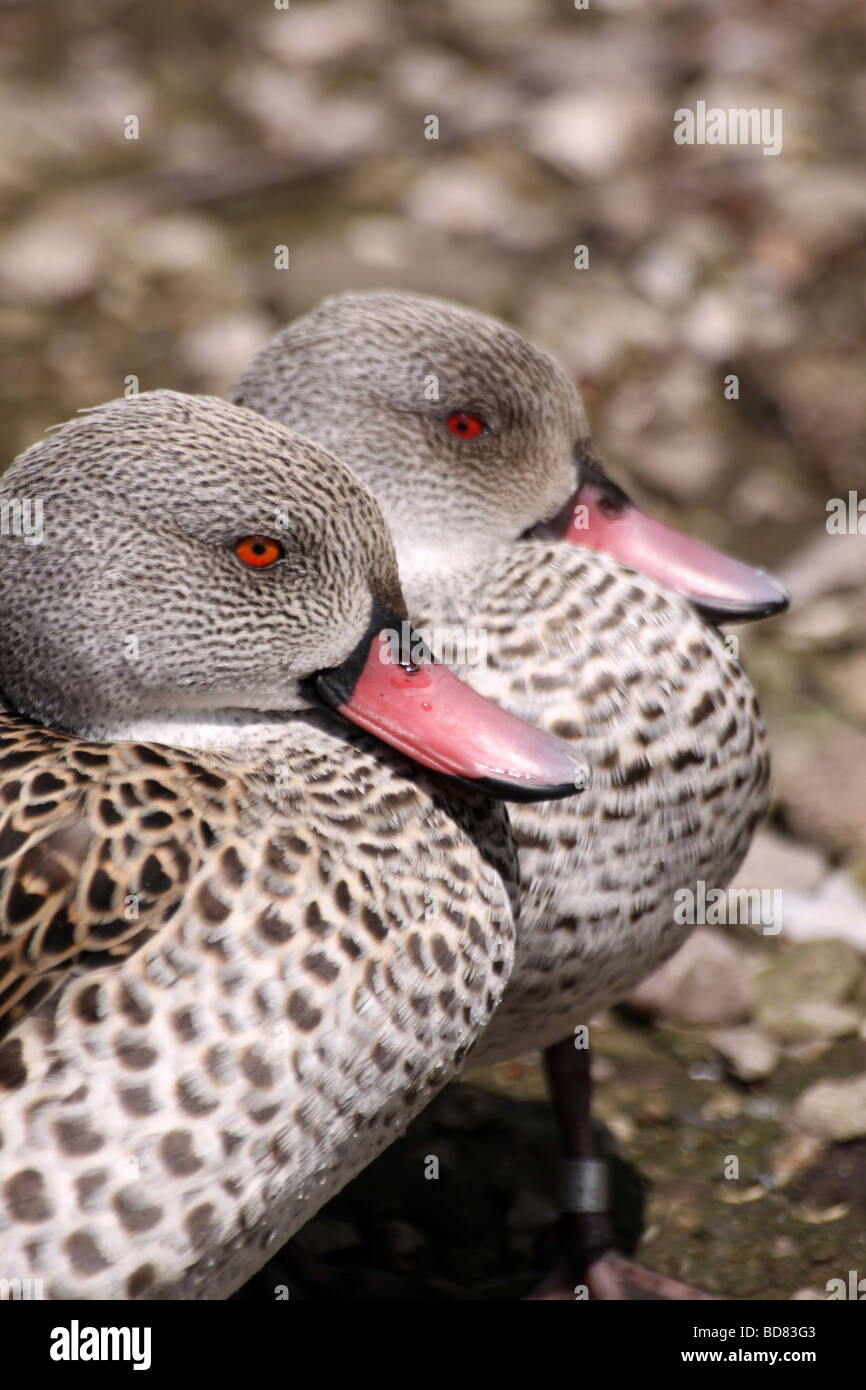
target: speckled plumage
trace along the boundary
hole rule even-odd
[[[73,422],[17,460],[0,486],[2,496],[44,494],[46,535],[42,547],[4,536],[0,550],[0,677],[22,715],[5,703],[0,718],[0,1019],[8,1033],[0,1044],[0,1269],[5,1279],[41,1278],[50,1298],[217,1298],[226,1296],[399,1132],[461,1064],[501,996],[513,955],[516,864],[503,808],[431,774],[311,703],[297,677],[345,656],[363,634],[373,593],[402,606],[391,545],[374,503],[345,470],[305,442],[223,403],[162,392],[111,405]],[[289,504],[288,564],[278,576],[243,573],[226,541],[266,529],[274,504]],[[142,735],[151,726],[185,734],[178,747]],[[138,670],[114,646],[140,636]],[[26,717],[38,714],[62,727],[48,730]],[[64,679],[52,679],[62,651]]]
[[[674,893],[702,878],[708,887],[724,886],[742,861],[769,796],[769,762],[763,723],[754,691],[738,663],[730,659],[720,634],[702,620],[688,603],[601,555],[550,542],[525,541],[474,585],[460,584],[460,621],[485,626],[492,658],[486,669],[468,668],[461,673],[479,691],[578,747],[590,771],[589,787],[579,795],[554,804],[509,808],[520,861],[523,892],[515,968],[501,1006],[473,1056],[473,1064],[504,1059],[529,1046],[546,1048],[622,997],[684,942],[692,927],[674,922]],[[436,600],[454,621],[455,601],[441,588]],[[422,624],[444,623],[442,611],[428,606]]]
[[[723,887],[740,863],[768,803],[769,763],[763,724],[752,685],[717,633],[684,601],[601,554],[530,538],[532,527],[557,513],[576,489],[583,460],[593,456],[578,392],[553,359],[504,325],[451,304],[409,295],[383,293],[339,296],[276,336],[253,361],[231,393],[232,398],[333,448],[372,488],[392,529],[410,611],[417,626],[472,627],[488,634],[488,663],[460,672],[476,689],[578,746],[592,774],[589,790],[553,806],[511,807],[524,887],[516,963],[502,1004],[472,1061],[498,1061],[528,1048],[549,1046],[619,998],[675,950],[690,930],[673,922],[674,892],[702,878],[708,887]],[[476,412],[489,426],[477,440],[455,440],[445,428],[448,415],[460,411]]]

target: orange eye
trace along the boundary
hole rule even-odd
[[[259,535],[243,537],[235,543],[235,550],[239,559],[247,566],[260,569],[270,567],[284,555],[282,544],[267,537]]]
[[[464,412],[454,412],[447,417],[447,426],[451,434],[460,440],[469,440],[477,438],[484,431],[484,421],[476,415]]]

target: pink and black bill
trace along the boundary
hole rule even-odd
[[[527,802],[561,798],[578,792],[586,783],[585,768],[570,745],[530,725],[474,692],[450,671],[428,659],[413,663],[405,649],[394,652],[388,633],[402,633],[402,619],[375,599],[370,625],[363,639],[341,666],[317,672],[310,681],[321,702],[426,767],[499,799]]]
[[[765,571],[742,562],[685,535],[642,512],[619,486],[610,480],[597,460],[580,460],[581,481],[578,490],[557,516],[534,529],[531,535],[565,540],[606,554],[691,601],[704,617],[714,623],[757,620],[783,611],[790,601],[784,587]]]

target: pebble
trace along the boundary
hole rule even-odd
[[[766,1079],[777,1067],[781,1054],[779,1047],[758,1028],[749,1026],[714,1031],[709,1034],[709,1041],[721,1053],[734,1075],[742,1081],[751,1082]]]
[[[798,1174],[814,1166],[824,1151],[824,1141],[816,1135],[805,1131],[798,1131],[786,1136],[773,1150],[771,1165],[773,1184],[776,1189],[783,1188]]]
[[[292,6],[290,12],[268,14],[257,26],[257,34],[260,44],[291,67],[304,65],[318,67],[323,65],[336,66],[393,41],[399,20],[392,7],[385,8],[378,0],[366,0],[361,6],[353,0],[327,0],[313,5]]]
[[[753,982],[757,1012],[769,1008],[781,1009],[805,1002],[822,1001],[840,1003],[852,995],[863,971],[863,963],[857,951],[844,941],[830,939],[796,944],[780,950],[764,968],[755,975]]]
[[[828,940],[799,943],[779,952],[764,969],[756,973],[753,980],[756,1021],[765,1034],[780,1043],[801,1044],[846,1036],[858,1032],[863,1010],[848,1002],[862,976],[863,964],[857,952],[846,942],[832,938]]]
[[[838,592],[861,590],[866,583],[866,549],[859,535],[848,534],[830,535],[823,526],[814,532],[810,539],[778,572],[792,596],[792,617],[814,599]]]
[[[866,731],[838,725],[810,744],[787,745],[779,749],[776,759],[777,788],[789,823],[794,833],[835,851],[850,851],[866,858],[866,816],[864,812],[864,770],[866,766]]]
[[[307,72],[286,73],[267,63],[250,64],[237,72],[228,85],[228,94],[234,106],[258,126],[260,138],[270,151],[298,160],[326,166],[383,150],[387,143],[388,124],[382,106],[370,96],[335,97],[324,92],[319,83]]]
[[[645,145],[659,119],[659,112],[634,91],[619,89],[616,93],[605,91],[586,91],[561,93],[539,104],[531,114],[528,124],[527,138],[530,148],[543,159],[569,175],[600,177],[608,175]]]
[[[742,1188],[729,1184],[719,1190],[719,1199],[727,1204],[736,1206],[753,1203],[767,1196],[767,1190],[759,1184],[754,1184],[746,1188]]]
[[[866,725],[866,651],[847,652],[823,663],[822,675],[823,683],[836,703],[851,720],[862,725]]]
[[[729,886],[733,888],[780,888],[783,892],[783,930],[788,929],[784,910],[790,889],[801,893],[812,893],[827,875],[827,860],[820,851],[805,843],[794,840],[768,828],[761,828],[757,832],[745,859]]]
[[[820,1000],[802,1001],[780,1009],[769,1008],[761,1011],[758,1016],[762,1028],[772,1037],[783,1043],[800,1044],[819,1043],[856,1034],[859,1030],[862,1015],[856,1008]],[[814,1059],[821,1054],[820,1049],[809,1053],[801,1051],[800,1057]]]
[[[645,440],[635,461],[635,469],[639,476],[659,491],[683,504],[693,504],[703,499],[714,481],[720,476],[726,466],[725,459],[717,434],[701,429],[678,430],[662,431],[658,438]]]
[[[826,1141],[841,1142],[866,1137],[866,1073],[839,1081],[820,1081],[807,1088],[797,1100],[791,1112],[792,1123],[817,1135]]]
[[[783,938],[793,941],[820,940],[834,938],[847,943],[862,955],[866,954],[866,897],[844,870],[838,870],[828,876],[817,891],[809,894],[784,891],[783,902]]]
[[[92,290],[98,277],[102,247],[102,238],[97,228],[87,221],[75,225],[66,217],[49,215],[29,219],[10,232],[0,247],[0,286],[13,302],[45,306],[59,304],[78,297]]]
[[[265,343],[274,331],[274,326],[262,314],[239,312],[223,315],[201,323],[184,335],[180,344],[182,358],[192,373],[200,379],[203,389],[210,394],[223,395],[255,354]]]
[[[365,264],[387,270],[398,268],[409,264],[414,253],[404,220],[391,217],[357,217],[348,223],[345,230],[345,241],[350,254]]]
[[[212,219],[196,213],[175,213],[152,218],[138,220],[124,236],[123,255],[125,265],[145,275],[178,275],[197,271],[203,268],[224,267],[228,252],[226,236]]]
[[[747,964],[742,951],[718,933],[698,926],[676,955],[629,994],[628,1002],[640,1011],[685,1023],[702,1024],[734,1024],[745,1018],[750,1010],[752,993]]]
[[[493,235],[519,213],[519,207],[506,185],[491,171],[469,160],[450,160],[426,171],[413,185],[407,199],[407,209],[411,217],[422,224],[457,234]]]
[[[736,305],[730,292],[708,290],[697,296],[686,314],[684,325],[684,338],[691,350],[715,362],[729,359],[741,349],[747,333],[747,323],[745,315]]]

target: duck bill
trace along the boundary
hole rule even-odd
[[[681,533],[641,511],[620,487],[608,479],[598,464],[581,463],[582,484],[564,510],[535,534],[552,535],[606,554],[689,600],[712,622],[757,620],[785,610],[790,602],[786,590],[772,576]]]
[[[394,636],[407,629],[395,614],[383,631],[380,612],[374,628],[343,665],[317,673],[311,680],[318,697],[348,720],[371,733],[425,767],[458,780],[499,799],[527,802],[562,798],[583,789],[588,780],[586,768],[568,744],[528,724],[472,690],[446,668],[426,659],[415,664],[402,657]]]

